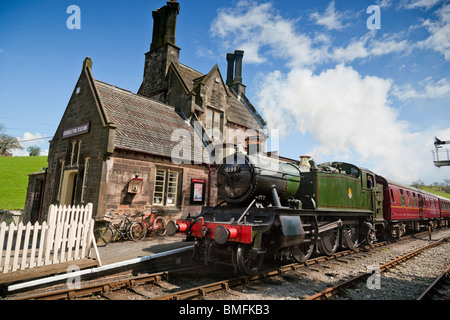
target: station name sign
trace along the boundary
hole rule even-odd
[[[64,129],[62,131],[62,139],[79,135],[86,133],[88,133],[90,128],[90,123],[88,122],[70,128]]]

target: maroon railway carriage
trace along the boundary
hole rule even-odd
[[[413,187],[405,185],[377,176],[377,182],[383,185],[383,217],[378,216],[375,223],[378,230],[378,234],[389,234],[395,237],[400,237],[407,229],[418,230],[422,227],[427,226],[437,227],[444,220],[450,218],[450,201],[446,199]]]
[[[419,201],[420,197],[420,191],[414,188],[397,183],[387,180],[388,184],[390,204],[389,210],[384,212],[384,218],[386,221],[403,220],[411,220],[409,221],[418,220],[421,218],[421,210]]]
[[[442,197],[438,196],[439,203],[439,207],[441,212],[441,219],[446,220],[450,220],[450,200]]]

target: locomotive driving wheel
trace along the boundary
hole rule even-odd
[[[320,235],[320,239],[317,243],[319,251],[323,254],[327,256],[330,256],[334,254],[338,248],[340,235],[340,228],[335,228],[321,233]]]
[[[360,238],[358,225],[349,225],[351,226],[347,226],[343,227],[342,232],[342,247],[347,249],[354,250],[359,244],[359,238]]]
[[[260,269],[264,261],[264,253],[258,253],[257,251],[253,250],[251,246],[244,244],[239,244],[239,245],[236,251],[236,259],[238,267],[241,272],[245,274],[252,275],[256,274]]]

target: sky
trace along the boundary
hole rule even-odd
[[[436,168],[433,164],[434,137],[450,141],[450,1],[436,0],[273,0],[179,0],[181,10],[177,21],[176,44],[181,48],[180,62],[206,74],[218,63],[222,76],[226,76],[226,53],[239,49],[245,51],[243,62],[243,82],[246,86],[246,95],[267,122],[267,127],[279,141],[269,141],[268,150],[278,149],[281,156],[297,159],[302,155],[311,155],[316,162],[343,161],[367,168],[390,179],[409,184],[420,179],[427,184],[450,179],[450,167]],[[0,4],[0,122],[7,128],[5,133],[18,138],[25,149],[12,152],[16,156],[26,156],[28,146],[37,144],[45,155],[80,74],[83,60],[88,56],[92,58],[94,78],[136,93],[143,79],[144,54],[150,49],[153,22],[152,11],[165,5],[166,1],[158,0],[108,1],[104,0],[38,1],[2,0]],[[79,20],[74,20],[76,12],[69,10],[71,5],[79,6]],[[78,21],[80,29],[71,27]]]

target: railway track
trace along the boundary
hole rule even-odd
[[[450,265],[446,270],[439,275],[436,279],[416,300],[450,300]]]
[[[135,276],[128,275],[124,278],[109,280],[103,280],[87,284],[77,289],[66,289],[32,295],[22,295],[13,299],[33,300],[48,299],[74,299],[145,300],[149,299],[162,300],[207,299],[247,299],[246,295],[260,290],[254,286],[265,285],[276,286],[282,281],[296,284],[300,287],[303,282],[306,288],[315,276],[330,277],[334,272],[331,266],[336,265],[345,267],[350,263],[358,264],[360,260],[383,253],[390,252],[390,246],[409,241],[415,241],[417,235],[393,244],[384,242],[351,251],[341,251],[330,257],[319,257],[308,260],[305,264],[294,263],[267,269],[254,276],[231,277],[206,275],[198,276],[203,272],[191,268],[180,270]],[[306,293],[297,295],[296,299],[312,296],[305,291]],[[427,233],[422,234],[425,238]]]
[[[316,300],[329,299],[333,296],[348,288],[367,280],[368,278],[373,276],[372,273],[361,273],[354,277],[350,279],[328,288],[320,292],[305,298],[305,300]],[[418,255],[427,250],[433,248],[446,242],[450,239],[450,237],[447,237],[440,240],[415,250],[407,254],[401,256],[391,261],[380,266],[378,271],[381,273],[386,272],[396,267]]]
[[[247,299],[246,294],[248,294],[255,299],[266,299],[260,295],[253,294],[265,290],[259,286],[258,282],[264,282],[271,286],[285,286],[284,279],[288,282],[310,282],[306,281],[311,275],[311,273],[330,273],[330,264],[340,264],[346,265],[352,262],[358,263],[359,259],[373,255],[386,249],[389,244],[385,242],[373,245],[370,252],[368,247],[353,251],[347,251],[339,252],[330,257],[320,257],[309,260],[304,264],[293,263],[276,268],[263,271],[254,276],[240,277],[178,291],[156,298],[160,300],[203,299],[208,298],[213,300],[218,299],[228,299],[232,298],[243,299]],[[400,263],[401,261],[414,256],[427,249],[421,248],[382,266],[381,270],[385,271]],[[318,294],[317,296],[330,297],[333,290],[327,289],[322,295]],[[446,241],[442,238],[440,241],[432,243],[429,248],[436,246]],[[312,296],[308,295],[301,295],[297,298],[308,300]],[[238,287],[245,288],[240,292],[231,289]],[[367,278],[371,274],[363,273],[361,279]],[[223,292],[227,291],[231,294],[225,293],[214,296],[215,292]],[[354,281],[348,280],[342,283],[351,285]],[[413,241],[415,238],[410,237],[402,242]],[[288,293],[285,297],[282,293],[279,298],[289,298]],[[424,232],[422,236],[427,235]],[[276,298],[276,295],[270,298]]]

